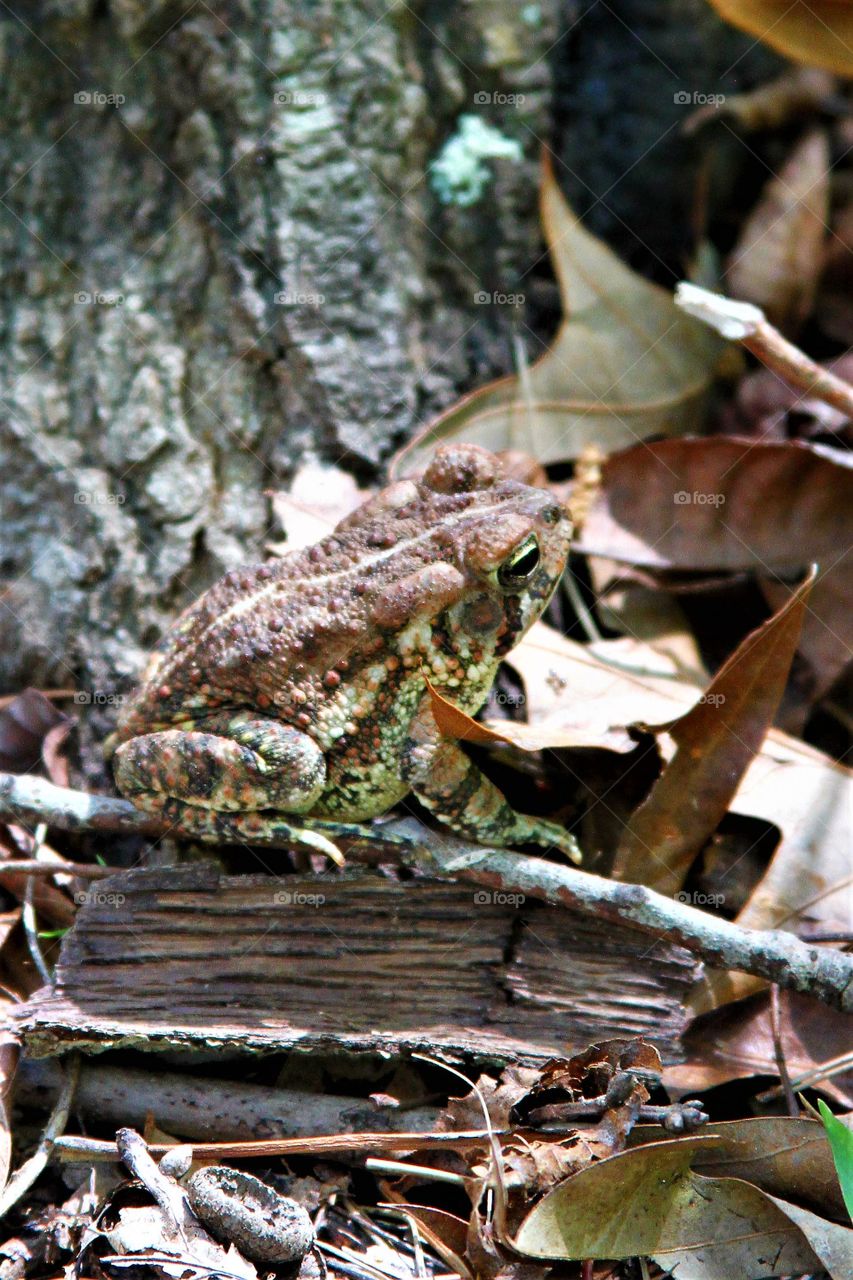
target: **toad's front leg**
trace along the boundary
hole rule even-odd
[[[548,849],[557,848],[575,862],[581,862],[581,853],[573,836],[557,823],[517,813],[509,804],[498,788],[481,772],[456,742],[443,737],[435,721],[430,705],[425,703],[412,725],[402,758],[402,774],[421,803],[454,831],[483,844],[510,845],[533,843]]]

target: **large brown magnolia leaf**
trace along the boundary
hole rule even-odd
[[[714,1136],[718,1140],[712,1147],[699,1149],[692,1162],[694,1171],[706,1176],[740,1178],[751,1182],[770,1194],[805,1204],[816,1211],[844,1220],[845,1206],[826,1134],[821,1122],[805,1117],[761,1116],[710,1124],[703,1130],[702,1137]],[[639,1125],[634,1128],[629,1139],[631,1147],[659,1141],[671,1141],[672,1135],[661,1126]]]
[[[735,1276],[781,1276],[825,1269],[836,1280],[848,1280],[853,1247],[853,1232],[770,1195],[741,1179],[700,1176],[689,1167],[696,1153],[713,1149],[712,1136],[649,1144],[603,1160],[561,1183],[533,1208],[519,1230],[513,1246],[527,1256],[572,1259],[647,1256],[685,1280],[731,1280]]]
[[[452,439],[481,444],[493,451],[522,450],[544,464],[571,459],[592,443],[606,453],[653,434],[673,434],[696,428],[702,396],[711,379],[722,344],[712,331],[677,308],[670,293],[636,274],[603,243],[586,230],[566,202],[547,164],[541,187],[541,214],[563,301],[564,319],[548,352],[520,377],[510,376],[485,386],[434,420],[397,455],[391,468],[394,475],[422,469],[436,444]]]
[[[677,749],[650,793],[631,818],[620,841],[613,876],[670,893],[680,888],[693,860],[727,812],[748,766],[758,753],[781,700],[802,625],[802,619],[813,580],[812,575],[776,614],[749,635],[721,668],[702,697],[689,712],[666,728]]]
[[[841,75],[853,76],[853,5],[847,0],[727,0],[709,0],[721,17],[798,62],[827,69]]]
[[[704,439],[663,440],[635,446],[613,455],[603,465],[601,490],[575,543],[579,550],[643,567],[664,570],[753,571],[772,581],[798,574],[815,562],[820,570],[804,619],[800,649],[813,667],[815,696],[829,688],[853,656],[853,557],[847,554],[853,540],[853,470],[843,456],[803,442],[767,443],[719,435]]]
[[[649,568],[727,571],[754,569],[785,574],[806,568],[810,562],[826,560],[828,568],[848,546],[853,506],[853,469],[836,456],[804,442],[768,443],[734,437],[719,436],[648,442],[611,455],[603,465],[601,489],[575,542],[578,550]]]
[[[813,130],[798,143],[779,173],[768,182],[756,207],[747,220],[726,266],[724,280],[726,294],[760,305],[770,322],[788,332],[796,332],[810,313],[823,263],[823,248],[829,221],[829,144],[825,130]]]

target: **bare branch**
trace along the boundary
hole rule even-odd
[[[838,409],[853,418],[853,386],[818,364],[788,340],[768,322],[762,310],[754,305],[727,298],[686,282],[679,282],[674,300],[685,311],[706,323],[730,340],[738,341],[749,350],[768,368],[775,372],[793,387]]]
[[[319,829],[333,830],[351,859],[369,864],[381,862],[408,866],[429,874],[454,878],[495,890],[518,893],[619,924],[629,924],[655,938],[664,938],[685,947],[713,967],[742,971],[811,996],[839,1009],[853,1011],[853,956],[837,950],[812,945],[783,930],[754,931],[739,926],[639,885],[615,882],[542,858],[466,843],[407,819],[370,828],[319,823]],[[0,814],[70,830],[132,831],[150,835],[163,830],[149,815],[139,814],[128,801],[88,796],[30,776],[0,775]],[[288,846],[289,840],[269,843]],[[181,835],[176,826],[170,834]]]

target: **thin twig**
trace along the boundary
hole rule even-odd
[[[773,984],[770,989],[770,1011],[772,1035],[776,1060],[789,1114],[794,1118],[800,1114],[787,1066],[781,1032],[780,1001],[778,985]]]
[[[196,1159],[227,1160],[299,1155],[322,1156],[341,1154],[350,1155],[372,1152],[408,1152],[412,1150],[443,1149],[477,1150],[488,1144],[489,1135],[486,1129],[460,1132],[409,1132],[405,1133],[367,1132],[230,1142],[163,1144],[148,1144],[149,1154],[159,1159],[178,1145],[191,1145]],[[116,1161],[119,1157],[115,1142],[72,1135],[58,1140],[55,1147],[58,1157],[64,1161],[94,1160]]]
[[[761,309],[751,304],[734,300],[686,282],[679,282],[674,301],[687,313],[703,321],[730,340],[738,341],[766,366],[795,388],[834,407],[853,418],[853,386],[818,364],[788,340],[768,322]]]
[[[498,848],[476,845],[430,830],[410,818],[367,829],[352,823],[339,841],[350,859],[369,865],[379,862],[414,868],[421,873],[449,877],[492,890],[517,893],[610,922],[632,926],[650,936],[683,946],[713,967],[741,971],[811,996],[841,1010],[853,1011],[853,956],[837,950],[809,945],[785,930],[753,930],[722,919],[640,885],[612,881],[568,866]],[[0,815],[13,815],[68,830],[88,830],[93,813],[95,829],[163,833],[164,826],[137,812],[128,801],[88,796],[31,776],[0,774]]]
[[[464,1186],[466,1181],[463,1176],[444,1169],[415,1165],[399,1161],[370,1157],[365,1162],[365,1169],[374,1172],[388,1174],[395,1177],[416,1175],[421,1180],[425,1180],[452,1184],[458,1186]]]
[[[80,1071],[80,1056],[74,1052],[67,1061],[64,1082],[41,1138],[35,1151],[9,1180],[0,1198],[0,1217],[4,1216],[30,1188],[46,1166],[67,1123]]]
[[[22,907],[22,922],[29,952],[45,986],[52,986],[52,976],[42,953],[39,941],[34,902],[35,880],[29,875],[26,884]],[[40,865],[39,852],[47,836],[47,825],[43,822],[38,825],[33,838],[33,848],[34,860]]]
[[[849,1051],[832,1059],[828,1060],[805,1072],[791,1081],[792,1088],[796,1091],[817,1085],[822,1081],[846,1072],[853,1067],[853,1051]],[[782,1091],[782,1085],[776,1085],[756,1096],[756,1100],[762,1104],[779,1096]]]
[[[120,868],[98,864],[87,864],[61,861],[49,862],[33,859],[19,859],[0,861],[0,882],[7,875],[24,874],[35,877],[46,877],[61,874],[78,878],[99,879],[114,875]]]

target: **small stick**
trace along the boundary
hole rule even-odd
[[[148,1144],[148,1150],[152,1157],[160,1158],[177,1146],[192,1146],[195,1159],[227,1159],[298,1155],[320,1156],[343,1153],[350,1154],[372,1151],[389,1152],[429,1149],[480,1147],[489,1141],[489,1133],[484,1130],[457,1132],[410,1132],[406,1133],[366,1132],[295,1138],[268,1139],[240,1142],[160,1144]],[[94,1160],[116,1161],[119,1156],[115,1142],[68,1135],[56,1141],[55,1150],[62,1161]]]
[[[98,864],[85,864],[65,861],[49,862],[33,859],[11,859],[0,862],[0,882],[7,875],[25,874],[34,877],[48,877],[58,873],[79,878],[98,879],[109,877],[122,869]]]
[[[35,883],[31,875],[27,880],[23,899],[22,922],[29,952],[34,964],[45,986],[51,986],[53,979],[43,955],[39,943],[34,903]],[[47,835],[47,826],[43,822],[38,825],[33,840],[33,856],[39,866],[42,861],[38,855]]]
[[[789,1114],[794,1118],[800,1114],[787,1065],[782,1039],[779,989],[777,985],[773,984],[770,989],[770,1011],[772,1035],[776,1060]]]
[[[130,1128],[120,1128],[116,1134],[116,1149],[122,1161],[136,1178],[143,1183],[181,1239],[188,1253],[192,1250],[184,1228],[198,1229],[198,1222],[190,1207],[186,1193],[175,1180],[161,1171],[152,1157],[144,1140],[136,1131]]]
[[[739,342],[766,366],[795,388],[830,405],[853,419],[853,386],[818,364],[788,340],[768,321],[760,307],[734,300],[683,281],[676,286],[675,301],[685,312],[703,321],[727,339]]]
[[[33,1184],[46,1166],[59,1138],[67,1123],[80,1071],[80,1055],[75,1053],[68,1058],[64,1083],[35,1152],[31,1155],[10,1179],[0,1198],[0,1217],[4,1216],[17,1202]]]

